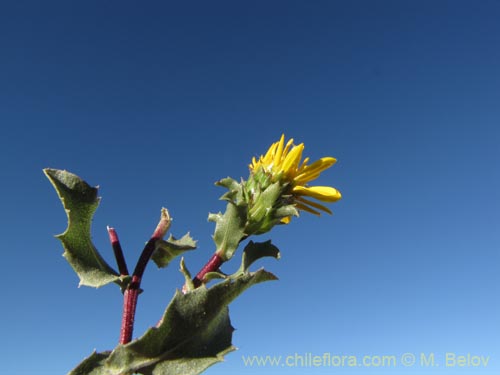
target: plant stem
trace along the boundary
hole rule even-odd
[[[193,283],[196,288],[200,286],[203,282],[204,277],[207,273],[217,271],[224,261],[217,253],[215,253],[193,279]]]
[[[163,208],[161,218],[153,234],[145,246],[139,258],[130,283],[127,287],[124,293],[124,298],[122,320],[119,343],[123,345],[129,343],[132,339],[135,316],[141,281],[147,264],[156,248],[156,242],[164,237],[170,226],[171,220],[167,210]]]
[[[120,333],[119,344],[125,344],[131,341],[132,337],[136,310],[139,292],[140,290],[140,283],[141,279],[134,275],[131,282],[128,286],[124,293],[124,298],[122,319]]]
[[[133,274],[131,282],[127,287],[124,293],[124,298],[122,320],[120,332],[120,344],[126,344],[132,340],[133,330],[136,310],[141,281],[142,281],[142,277],[148,262],[154,251],[156,242],[160,238],[152,237],[147,243],[140,256]]]
[[[116,260],[119,271],[121,276],[128,276],[129,272],[127,266],[124,256],[123,251],[116,232],[115,229],[108,226],[107,229]]]
[[[193,279],[192,281],[195,288],[200,287],[203,282],[204,277],[207,273],[217,271],[219,268],[226,260],[219,256],[217,252],[213,254],[213,255],[204,266]],[[249,237],[249,235],[245,235],[240,239],[240,243]]]

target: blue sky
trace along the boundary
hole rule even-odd
[[[246,177],[249,159],[261,153],[283,133],[306,145],[305,154],[314,159],[330,154],[339,162],[321,177],[320,184],[336,186],[344,198],[333,206],[334,215],[319,218],[304,214],[288,226],[278,228],[260,239],[271,239],[283,251],[281,260],[261,262],[281,280],[256,286],[231,305],[235,345],[240,348],[207,374],[332,374],[496,374],[500,369],[500,217],[500,108],[500,5],[499,1],[319,1],[101,2],[26,1],[6,2],[0,6],[0,130],[3,272],[4,287],[1,317],[3,372],[21,374],[65,374],[94,349],[103,351],[117,345],[122,297],[113,285],[99,289],[77,288],[78,280],[61,255],[62,247],[52,236],[65,230],[66,218],[55,193],[41,171],[45,167],[68,169],[100,188],[102,201],[94,221],[93,240],[105,257],[113,264],[105,226],[117,228],[131,268],[156,224],[162,206],[168,207],[174,219],[173,235],[190,231],[200,248],[187,256],[186,263],[194,273],[213,252],[213,224],[206,222],[207,213],[224,209],[215,180],[227,176]],[[391,355],[435,353],[441,367],[351,368],[245,367],[241,356],[315,354],[337,355]],[[152,264],[146,272],[137,314],[136,336],[155,323],[182,280],[175,264],[159,272]],[[445,368],[443,359],[446,352],[490,356],[489,366],[477,368]],[[238,267],[238,260],[223,266],[226,273]]]

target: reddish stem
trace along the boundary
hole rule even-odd
[[[200,287],[203,282],[204,277],[207,273],[217,271],[224,261],[216,252],[209,260],[205,265],[192,280],[195,288]]]
[[[124,256],[123,251],[116,232],[115,229],[108,226],[107,229],[116,260],[120,275],[125,276],[129,275],[127,265]]]
[[[125,344],[131,341],[132,338],[135,316],[136,309],[140,287],[141,279],[134,275],[131,282],[127,288],[124,293],[124,299],[122,321],[121,326],[119,344]]]
[[[156,247],[156,242],[164,237],[169,228],[171,221],[167,210],[163,208],[161,218],[153,234],[145,246],[139,258],[133,273],[131,281],[124,293],[124,299],[122,319],[122,323],[120,333],[120,344],[128,344],[132,339],[135,316],[139,292],[143,274],[148,263]]]

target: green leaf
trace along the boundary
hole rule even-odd
[[[196,248],[196,241],[192,239],[189,233],[186,233],[182,238],[176,239],[171,234],[167,240],[161,240],[157,241],[155,250],[152,256],[152,260],[156,263],[156,265],[160,268],[166,267],[171,261],[171,260],[189,250],[192,250]]]
[[[281,218],[293,216],[298,217],[299,213],[296,207],[292,204],[293,205],[289,205],[283,206],[277,209],[274,216],[277,218]]]
[[[67,374],[70,375],[100,375],[109,374],[106,372],[104,372],[104,368],[105,362],[111,353],[112,352],[108,351],[102,353],[98,353],[94,351],[90,356],[86,358],[74,369]]]
[[[184,374],[188,375],[193,374],[199,374],[205,371],[209,367],[219,362],[223,362],[225,355],[235,350],[236,349],[232,346],[226,350],[222,351],[215,356],[211,357],[194,358],[184,359],[186,358],[167,361],[160,363],[156,366],[154,368],[150,374],[154,375],[177,374]]]
[[[217,279],[226,279],[227,277],[228,276],[221,272],[213,271],[214,272],[209,272],[204,275],[203,280],[204,283],[208,283],[210,281]]]
[[[44,172],[54,187],[62,203],[68,218],[68,226],[64,233],[56,236],[62,243],[64,250],[63,254],[80,279],[80,285],[99,287],[114,281],[122,287],[123,282],[117,272],[111,268],[101,256],[91,241],[91,226],[93,215],[99,204],[98,189],[90,186],[77,176],[64,170],[44,169]]]
[[[182,257],[180,263],[180,271],[183,275],[185,280],[185,284],[186,291],[190,291],[195,289],[194,283],[193,283],[191,274],[187,268],[185,264],[184,257]]]
[[[271,239],[267,241],[258,243],[251,241],[245,246],[242,257],[242,261],[241,265],[239,269],[236,273],[232,275],[234,277],[244,273],[248,272],[249,267],[257,260],[264,257],[272,257],[276,259],[280,259],[280,252],[278,248],[271,243]]]
[[[158,326],[150,329],[141,337],[128,344],[116,347],[111,354],[107,352],[101,354],[95,353],[84,361],[69,374],[72,375],[85,375],[78,369],[87,368],[92,371],[87,374],[98,375],[112,375],[137,373],[147,375],[173,374],[194,375],[199,374],[214,363],[220,362],[225,354],[235,349],[232,344],[232,333],[234,329],[231,325],[228,313],[228,304],[250,287],[263,281],[276,280],[274,275],[264,270],[260,270],[253,273],[247,273],[227,279],[209,288],[202,286],[185,294],[177,291],[165,312]]]
[[[215,185],[218,186],[224,187],[231,191],[232,190],[238,190],[240,186],[240,182],[239,184],[237,181],[230,177],[226,177],[216,182]]]
[[[221,212],[217,212],[219,213],[209,213],[208,217],[208,221],[211,222],[217,223],[222,217],[223,216]]]
[[[242,206],[237,206],[229,201],[224,214],[209,214],[209,220],[217,222],[213,238],[216,245],[217,252],[226,260],[231,258],[238,247],[239,243],[245,236],[246,207]]]
[[[244,192],[244,186],[243,181],[240,183],[230,177],[226,177],[216,182],[215,185],[224,187],[228,189],[228,192],[222,195],[219,199],[231,202],[237,205],[245,205],[245,200],[243,196]]]

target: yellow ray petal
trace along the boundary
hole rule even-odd
[[[314,174],[304,173],[299,175],[294,178],[293,181],[295,185],[303,185],[318,178],[320,176],[320,172]]]
[[[289,174],[295,172],[300,161],[304,147],[303,143],[294,147],[286,157],[284,161],[283,162],[282,169],[285,173]]]
[[[300,203],[296,203],[295,206],[300,210],[306,211],[313,214],[317,216],[320,216],[320,212],[319,212],[304,204]]]
[[[290,149],[290,148],[293,144],[294,139],[292,137],[287,143],[282,154],[281,162],[283,162],[285,159]]]
[[[325,202],[333,202],[338,201],[341,197],[341,193],[336,189],[332,187],[326,186],[315,186],[309,187],[299,186],[295,186],[292,191],[295,194],[299,196],[308,196],[319,200]]]
[[[336,159],[332,157],[323,157],[310,165],[300,170],[300,174],[296,177],[301,179],[301,175],[306,174],[313,174],[320,173],[325,170],[331,167],[336,161]]]
[[[278,166],[280,164],[284,146],[284,141],[285,137],[283,133],[282,135],[279,142],[278,143],[277,149],[276,149],[274,158],[273,163],[274,166]]]
[[[304,169],[308,167],[307,164],[309,162],[310,158],[308,157],[306,157],[302,162],[299,168],[298,167],[298,171],[302,171]]]
[[[302,197],[297,197],[296,200],[300,202],[318,209],[323,211],[329,214],[332,214],[332,211],[327,207],[316,202],[311,201],[306,199]]]
[[[262,159],[261,162],[267,166],[269,166],[273,160],[275,151],[278,145],[278,142],[276,142],[271,145],[266,154]]]
[[[291,221],[291,217],[289,216],[290,217],[285,217],[280,220],[281,222],[285,224],[289,224]]]

